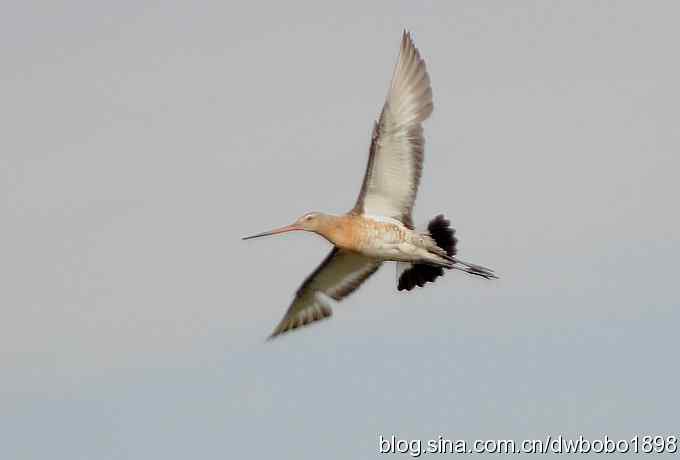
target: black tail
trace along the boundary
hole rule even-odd
[[[446,253],[454,264],[452,268],[464,271],[470,274],[483,277],[487,279],[493,278],[497,278],[493,271],[484,267],[464,262],[454,257],[457,253],[457,244],[458,240],[455,236],[455,229],[450,227],[450,221],[440,214],[430,221],[428,225],[428,232],[438,246],[446,251]],[[425,264],[413,264],[399,275],[398,285],[398,290],[411,290],[416,286],[422,287],[428,282],[433,282],[439,277],[444,275],[444,268]]]
[[[450,227],[450,221],[440,214],[430,221],[428,225],[428,232],[435,242],[440,248],[444,249],[449,257],[453,257],[457,254],[457,250],[456,246],[458,241],[455,235],[455,229]]]

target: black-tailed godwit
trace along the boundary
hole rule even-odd
[[[497,278],[491,269],[465,262],[455,257],[457,240],[448,220],[440,214],[431,220],[426,231],[415,231],[412,221],[412,212],[422,170],[424,143],[422,122],[429,117],[433,109],[431,86],[425,63],[414,44],[408,31],[404,31],[398,61],[395,68],[387,97],[378,121],[374,125],[367,167],[358,199],[353,209],[346,214],[337,216],[316,212],[306,213],[292,224],[267,232],[243,238],[248,239],[298,230],[314,232],[324,237],[333,245],[333,249],[316,270],[303,282],[286,313],[270,337],[331,316],[332,311],[327,298],[340,301],[354,291],[386,261],[397,261],[397,290],[409,290],[433,281],[444,274],[444,269],[456,269],[488,279]]]

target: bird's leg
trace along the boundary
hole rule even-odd
[[[470,274],[482,277],[488,279],[496,279],[499,277],[491,269],[478,265],[466,262],[459,259],[453,258],[455,265],[451,268],[463,271]]]

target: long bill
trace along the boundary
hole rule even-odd
[[[269,231],[249,236],[241,238],[242,240],[246,240],[260,237],[269,236],[282,233],[299,230],[303,230],[303,229],[293,224],[285,226]]]

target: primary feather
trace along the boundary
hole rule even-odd
[[[380,215],[397,219],[413,229],[411,213],[413,208],[421,176],[424,151],[424,142],[422,122],[429,117],[433,109],[431,86],[425,63],[413,43],[409,32],[405,31],[402,37],[400,53],[393,75],[389,91],[378,122],[374,126],[367,168],[361,190],[353,212],[360,214]]]

